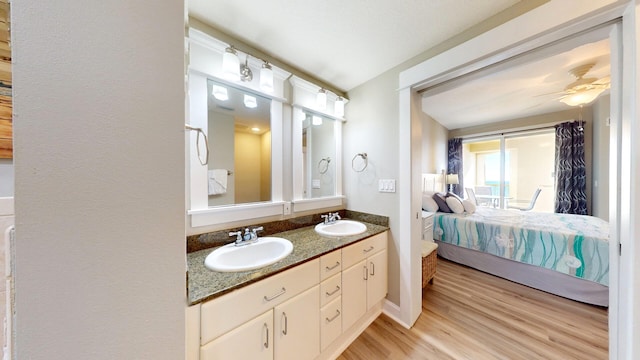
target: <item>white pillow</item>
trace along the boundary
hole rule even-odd
[[[423,194],[422,201],[422,209],[426,211],[433,212],[437,212],[439,208],[436,202],[431,195],[429,195]]]
[[[466,210],[465,209],[462,202],[457,198],[452,196],[448,196],[446,199],[446,202],[450,209],[455,213],[460,214],[458,213],[462,213]]]
[[[466,199],[462,201],[464,208],[464,209],[467,213],[471,214],[475,212],[476,210],[476,204],[471,201],[467,199]]]

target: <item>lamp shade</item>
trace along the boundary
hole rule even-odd
[[[459,184],[458,174],[447,174],[446,177],[446,183],[449,184]]]
[[[227,88],[217,85],[213,85],[212,90],[212,95],[217,99],[221,101],[225,101],[229,99],[228,94]]]
[[[320,110],[325,110],[326,108],[327,99],[327,95],[325,90],[321,88],[318,92],[317,95],[316,102],[317,100],[317,108]]]
[[[570,106],[575,106],[584,105],[590,103],[596,99],[605,89],[592,89],[590,90],[580,91],[573,94],[568,95],[561,98],[560,101]]]
[[[338,97],[335,102],[334,105],[334,114],[339,117],[345,116],[344,115],[344,109],[345,103],[343,98],[342,97]]]
[[[245,107],[250,108],[256,108],[257,106],[257,101],[255,97],[250,95],[244,94],[244,103]]]
[[[232,47],[228,47],[223,55],[222,67],[223,73],[223,78],[233,81],[240,81],[240,65],[236,50]]]
[[[321,117],[319,116],[315,116],[315,114],[312,118],[312,125],[314,125],[319,126],[317,125],[322,125],[323,122]]]
[[[271,66],[266,62],[264,62],[260,71],[260,88],[264,91],[269,92],[273,92],[274,86],[273,71]]]

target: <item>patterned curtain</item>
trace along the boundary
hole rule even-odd
[[[582,122],[566,122],[556,125],[555,158],[556,192],[555,209],[555,213],[565,213],[587,215],[586,185],[586,177],[584,147],[584,135]]]
[[[453,188],[452,192],[456,194],[462,198],[464,195],[463,188],[464,190],[463,181],[463,170],[462,147],[462,138],[454,138],[448,140],[448,163],[447,174],[458,174],[458,184],[453,185]],[[449,189],[449,186],[446,187]]]

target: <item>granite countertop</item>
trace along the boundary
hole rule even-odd
[[[293,243],[293,251],[287,257],[271,265],[255,270],[239,272],[218,272],[207,269],[204,265],[204,259],[216,248],[211,248],[193,252],[187,254],[187,282],[188,304],[192,305],[209,300],[268,277],[305,262],[316,258],[335,250],[385,231],[390,228],[384,226],[363,222],[368,228],[365,232],[357,235],[341,237],[332,237],[322,236],[316,233],[313,225],[270,235],[285,238]]]

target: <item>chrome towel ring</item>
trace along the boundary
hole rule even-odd
[[[320,174],[324,174],[327,172],[329,165],[330,161],[331,161],[330,157],[325,157],[327,158],[322,158],[318,163],[318,170]]]
[[[198,159],[203,166],[208,165],[209,153],[209,149],[207,136],[202,129],[203,128],[193,127],[185,123],[185,130],[197,131],[196,138],[196,147]],[[205,148],[206,152],[203,159],[200,153],[200,140],[201,134],[204,139]]]
[[[352,169],[357,172],[362,172],[367,168],[368,164],[368,157],[367,153],[358,153],[353,157],[352,162]],[[359,163],[355,161],[359,158],[363,159],[359,162]]]

